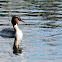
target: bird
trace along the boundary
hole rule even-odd
[[[23,22],[25,21],[22,21],[20,17],[15,15],[11,17],[13,18],[12,19],[11,22],[13,26],[13,28],[6,28],[0,31],[0,36],[4,37],[15,38],[14,45],[15,46],[17,46],[17,48],[21,39],[22,41],[23,34],[21,30],[19,29],[18,24],[20,21]]]

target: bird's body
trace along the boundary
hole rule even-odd
[[[5,37],[11,38],[15,38],[15,33],[17,32],[13,29],[15,28],[6,28],[1,31],[0,32],[0,36]]]
[[[6,37],[15,38],[14,45],[14,46],[18,46],[20,41],[21,39],[22,41],[23,34],[21,30],[19,29],[17,24],[21,21],[23,22],[25,22],[21,20],[20,17],[16,16],[13,16],[11,22],[13,26],[13,28],[6,28],[1,31],[0,32],[0,36]]]

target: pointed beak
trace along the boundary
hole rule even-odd
[[[26,22],[20,19],[19,21],[24,22],[24,23]]]

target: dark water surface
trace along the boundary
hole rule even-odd
[[[13,53],[13,49],[12,49],[14,41],[14,38],[6,38],[0,37],[0,61],[3,62],[9,62],[7,61],[12,62],[62,62],[62,0],[28,0],[30,1],[26,0],[0,0],[0,30],[2,30],[4,28],[12,27],[11,22],[10,24],[11,16],[14,15],[18,15],[27,23],[19,23],[19,28],[23,31],[24,35],[22,42],[20,42],[20,47],[24,48],[23,49],[23,52],[18,55],[16,55]]]

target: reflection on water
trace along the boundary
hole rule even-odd
[[[18,46],[13,46],[13,53],[17,55],[19,54],[17,53],[22,53],[22,48],[17,47],[19,48],[16,47]]]
[[[0,37],[0,55],[1,53],[0,60],[3,62],[8,62],[8,59],[11,62],[18,62],[16,61],[20,62],[21,59],[21,61],[22,62],[61,62],[62,60],[62,47],[61,49],[62,45],[62,1],[60,0],[28,0],[30,1],[26,0],[0,0],[0,30],[2,30],[4,28],[12,27],[11,22],[10,24],[11,16],[14,15],[18,15],[27,23],[22,24],[24,23],[20,23],[19,26],[22,31],[23,31],[24,35],[22,42],[20,43],[20,47],[23,48],[23,52],[20,55],[20,56],[14,56],[14,54],[10,52],[16,51],[13,53],[18,52],[20,51],[16,48],[11,49],[12,45],[13,47],[13,41],[12,43],[13,39],[11,38],[6,38],[8,39]],[[7,41],[11,40],[10,41],[10,42]],[[5,58],[4,60],[2,59]],[[19,57],[21,56],[21,58]]]
[[[13,53],[17,55],[20,53],[22,53],[22,48],[18,47],[20,46],[15,44],[16,40],[14,37],[15,41],[14,39],[13,49]]]

